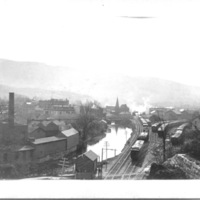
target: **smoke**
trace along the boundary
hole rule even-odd
[[[146,112],[144,113],[149,114],[149,108],[152,107],[150,103],[150,98],[148,97],[144,98],[142,98],[142,104],[139,105],[134,102],[132,102],[132,103],[128,105],[131,111],[138,111],[140,113]]]

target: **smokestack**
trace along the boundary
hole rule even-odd
[[[14,93],[9,93],[9,115],[8,119],[9,117],[8,122],[10,127],[14,127]]]

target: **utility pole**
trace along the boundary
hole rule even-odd
[[[106,172],[107,170],[107,153],[108,141],[106,141]]]
[[[102,147],[102,152],[101,161],[103,161],[103,149]]]
[[[107,153],[108,141],[105,142],[106,148],[106,161],[107,159]]]

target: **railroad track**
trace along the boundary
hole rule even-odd
[[[150,132],[150,134],[149,143],[147,143],[145,149],[144,148],[142,155],[140,156],[144,158],[137,161],[132,162],[130,157],[129,160],[130,160],[129,163],[124,171],[125,172],[121,175],[121,179],[143,179],[143,178],[145,175],[145,168],[151,165],[153,161],[152,160],[148,160],[144,165],[142,164],[144,159],[145,159],[146,155],[152,151],[158,144],[157,139],[157,134]]]
[[[132,135],[132,137],[130,141],[130,145],[125,147],[124,151],[120,154],[115,164],[113,165],[108,173],[104,179],[118,179],[119,175],[118,175],[124,165],[130,157],[129,154],[131,146],[134,144],[137,139],[138,136],[141,130],[140,124],[136,121],[137,123],[136,122],[136,127],[135,134]]]

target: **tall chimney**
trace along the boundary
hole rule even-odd
[[[14,93],[9,93],[9,111],[8,122],[10,127],[14,127]]]

